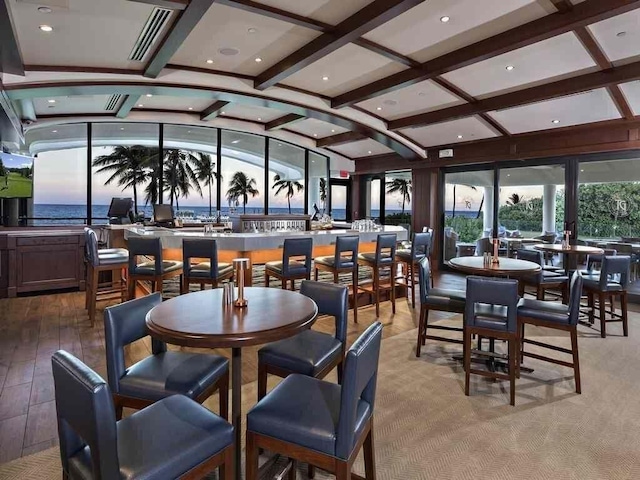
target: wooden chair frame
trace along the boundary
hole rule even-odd
[[[311,274],[311,269],[307,272],[301,274],[297,274],[285,276],[274,271],[270,271],[265,267],[264,273],[265,277],[265,286],[268,287],[270,286],[270,276],[274,277],[281,281],[281,289],[287,289],[289,281],[291,281],[291,290],[294,291],[295,289],[295,280],[310,280]],[[304,256],[291,256],[290,259],[295,260],[298,258],[304,258]]]
[[[613,322],[622,322],[624,336],[628,337],[628,299],[626,290],[618,291],[601,291],[597,289],[592,289],[586,286],[582,289],[586,292],[589,312],[588,315],[590,323],[594,325],[596,304],[596,296],[597,298],[597,307],[599,311],[599,316],[601,335],[602,338],[606,338],[606,324]],[[621,309],[621,315],[616,314],[614,310],[614,302],[616,297],[620,297]],[[611,304],[611,309],[608,313],[606,310],[606,302],[608,299]],[[611,315],[612,319],[606,319],[606,313]]]
[[[441,341],[460,344],[464,344],[464,340],[455,339],[427,334],[427,328],[430,328],[439,330],[452,331],[463,333],[463,339],[464,337],[464,327],[455,327],[443,325],[428,325],[428,316],[429,310],[443,311],[457,313],[464,315],[464,311],[460,311],[459,309],[445,308],[434,308],[422,303],[420,309],[417,346],[416,351],[416,357],[420,357],[421,353],[421,347],[426,344],[426,339]]]
[[[333,283],[339,284],[339,275],[341,274],[352,273],[352,279],[351,292],[353,295],[353,303],[354,323],[358,323],[357,317],[358,301],[358,296],[359,272],[358,263],[354,262],[354,267],[350,268],[336,268],[336,267],[314,262],[314,280],[318,282],[318,275],[319,271],[325,271],[333,274]]]
[[[234,455],[235,449],[233,444],[232,444],[198,465],[179,477],[180,480],[199,480],[218,468],[219,472],[218,478],[221,480],[235,480],[235,466]]]
[[[157,291],[162,294],[163,290],[163,281],[174,277],[183,275],[183,269],[181,268],[174,271],[164,273],[157,275],[145,275],[129,273],[128,280],[128,299],[130,300],[135,298],[135,294],[136,282],[141,281],[150,281],[152,289],[151,292],[154,293]]]
[[[387,264],[381,265],[376,264],[375,261],[370,261],[360,258],[357,260],[359,265],[371,268],[373,273],[373,279],[372,286],[370,287],[359,285],[357,290],[366,292],[374,296],[375,300],[376,313],[376,317],[379,317],[380,313],[380,290],[390,290],[390,294],[392,306],[392,313],[396,314],[396,298],[395,293],[397,261],[396,263],[395,257],[392,262]],[[389,279],[390,285],[382,285],[380,281],[380,271],[387,268],[390,269]]]
[[[85,296],[85,307],[88,311],[91,327],[94,327],[95,321],[96,305],[98,301],[110,300],[120,298],[122,302],[127,301],[127,278],[126,274],[128,267],[128,262],[113,264],[94,266],[91,262],[87,262],[87,276]],[[99,284],[99,276],[101,272],[111,272],[113,278],[110,282]]]
[[[185,294],[189,292],[189,284],[199,284],[201,290],[204,290],[205,285],[212,285],[212,288],[218,288],[219,282],[230,279],[234,279],[234,270],[232,270],[224,274],[220,275],[216,278],[208,278],[188,276],[186,273],[183,273],[181,281],[181,289],[180,293]]]

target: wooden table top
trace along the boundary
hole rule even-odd
[[[499,264],[493,264],[485,265],[483,257],[479,256],[468,257],[456,257],[449,260],[449,265],[455,269],[467,273],[488,276],[521,276],[533,274],[541,271],[541,266],[536,263],[532,262],[504,257],[499,257]]]
[[[185,346],[208,348],[236,348],[267,343],[292,336],[309,328],[315,322],[317,315],[317,306],[313,300],[299,293],[277,288],[249,287],[244,289],[248,307],[222,306],[222,288],[206,290],[182,295],[166,301],[155,307],[147,314],[146,322],[151,335],[168,343]]]
[[[557,253],[574,254],[600,254],[604,253],[603,249],[596,247],[581,245],[572,245],[564,246],[561,244],[537,244],[532,247],[538,250]]]

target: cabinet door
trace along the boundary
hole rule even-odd
[[[18,247],[15,252],[16,258],[16,287],[17,293],[30,291],[78,287],[81,280],[82,265],[80,264],[79,245],[75,244],[69,244],[26,246]]]

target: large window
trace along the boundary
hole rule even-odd
[[[269,139],[269,213],[305,213],[305,196],[306,192],[305,171],[305,150],[287,143],[273,139]]]
[[[265,138],[260,136],[230,131],[222,131],[222,156],[221,160],[222,188],[222,202],[227,205],[223,210],[229,209],[233,212],[248,213],[264,213],[265,198],[268,194],[265,190]]]
[[[331,192],[329,190],[329,182],[328,175],[329,167],[328,163],[329,161],[328,157],[323,156],[313,152],[309,152],[308,176],[309,180],[309,185],[307,190],[309,210],[309,213],[313,215],[315,213],[314,204],[318,209],[320,215],[329,214],[329,204]],[[345,213],[341,212],[334,212],[341,218],[345,218]]]
[[[401,172],[387,172],[385,175],[385,184],[384,188],[385,196],[385,224],[394,225],[411,223],[411,204],[412,196],[411,171],[405,171]]]

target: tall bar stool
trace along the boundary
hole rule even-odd
[[[518,291],[518,281],[513,279],[495,279],[471,276],[467,280],[466,304],[464,320],[464,357],[465,379],[465,395],[469,396],[470,378],[471,373],[497,379],[510,380],[510,404],[515,406],[515,380],[519,375],[519,363],[518,358],[519,345],[517,323],[517,309],[519,300]],[[474,334],[484,338],[489,338],[492,346],[495,339],[508,341],[508,352],[509,374],[471,368],[471,339]],[[484,353],[479,350],[474,353]]]
[[[128,277],[128,298],[132,300],[135,296],[136,281],[147,281],[151,282],[153,292],[159,291],[162,295],[163,287],[163,280],[183,275],[183,264],[179,261],[162,260],[162,248],[160,238],[142,238],[134,237],[128,239],[129,254]],[[144,261],[138,264],[137,257],[139,256],[153,257],[153,261]]]
[[[410,249],[397,249],[395,257],[397,262],[402,263],[406,268],[406,276],[407,288],[411,290],[412,308],[415,308],[415,275],[420,261],[424,258],[429,256],[431,244],[431,235],[428,233],[415,233],[413,236]]]
[[[314,258],[314,278],[317,282],[319,270],[333,273],[333,279],[334,283],[339,283],[339,274],[348,273],[352,274],[353,307],[354,313],[354,322],[357,323],[358,289],[358,258],[359,236],[338,236],[336,240],[335,252],[333,256],[326,256]]]
[[[89,228],[85,228],[85,245],[87,269],[86,305],[92,328],[95,322],[96,305],[98,301],[111,300],[118,297],[124,302],[127,298],[127,282],[125,273],[128,265],[129,252],[125,249],[98,249],[98,242],[96,232]],[[100,283],[100,272],[111,272],[111,281],[104,283]]]
[[[269,287],[270,277],[274,277],[280,280],[282,284],[282,289],[286,289],[289,281],[291,281],[291,290],[295,290],[295,279],[302,279],[310,280],[313,242],[312,238],[290,238],[284,240],[283,255],[283,260],[268,262],[265,265],[265,286]]]
[[[396,255],[396,246],[397,238],[396,234],[381,234],[377,236],[376,247],[376,251],[358,254],[358,261],[359,265],[371,268],[373,275],[373,283],[371,289],[363,286],[359,287],[360,290],[366,291],[375,296],[376,312],[376,317],[379,317],[379,309],[380,293],[381,289],[386,290],[390,290],[390,294],[392,305],[392,313],[395,314],[395,295]],[[383,286],[380,281],[381,272],[385,269],[389,269],[389,286]]]
[[[537,264],[541,266],[541,271],[533,275],[522,278],[519,283],[520,295],[524,296],[526,286],[532,286],[536,288],[536,300],[544,300],[547,290],[552,289],[559,290],[564,304],[568,303],[569,278],[561,273],[553,271],[546,270],[542,268],[544,264],[543,253],[537,250],[523,249],[517,250],[517,258],[521,260],[529,261]]]
[[[219,282],[233,278],[234,274],[234,270],[232,265],[228,263],[218,263],[218,258],[217,241],[214,239],[183,239],[183,274],[181,288],[181,294],[188,293],[190,283],[199,283],[202,291],[206,284],[211,284],[213,288],[217,288]],[[192,259],[206,259],[207,261],[199,263],[192,263]]]

